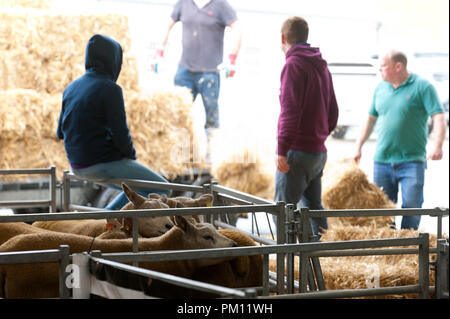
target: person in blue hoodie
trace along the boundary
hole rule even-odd
[[[123,50],[120,44],[107,36],[96,34],[89,39],[86,47],[85,60],[85,74],[72,82],[65,88],[62,100],[62,107],[57,130],[57,137],[64,140],[65,149],[72,170],[75,175],[86,177],[106,179],[135,179],[167,183],[167,180],[149,168],[136,161],[136,153],[127,123],[124,101],[121,87],[116,83],[121,70]],[[122,191],[118,196],[104,208],[110,210],[120,209],[129,201]],[[167,190],[138,188],[137,191],[145,197],[151,192],[169,195]],[[117,185],[107,185],[118,189]]]

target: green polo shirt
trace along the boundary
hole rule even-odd
[[[415,74],[411,74],[407,80],[396,89],[388,82],[383,82],[379,84],[375,90],[372,104],[368,113],[377,117],[376,127],[377,137],[377,144],[374,159],[377,162],[388,163],[393,163],[413,161],[426,161],[426,147],[428,132],[427,125],[428,117],[437,113],[444,112],[443,108],[436,91],[432,84],[425,79]]]

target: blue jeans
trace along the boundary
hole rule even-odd
[[[189,88],[192,93],[194,102],[198,94],[201,95],[205,111],[206,120],[204,128],[206,129],[219,127],[219,112],[218,103],[220,87],[220,76],[219,72],[192,72],[179,64],[174,80],[175,85]]]
[[[389,198],[391,200],[396,204],[398,198],[399,186],[401,187],[402,199],[402,208],[421,208],[423,203],[424,175],[425,177],[426,162],[414,161],[416,162],[390,163],[386,163],[374,162],[374,180],[375,184],[382,188]],[[421,215],[417,216],[405,216],[402,218],[401,229],[412,229],[417,230],[420,223]]]
[[[80,169],[73,169],[73,173],[78,176],[95,178],[114,179],[118,179],[122,178],[127,179],[135,179],[158,182],[167,182],[167,180],[150,169],[134,160],[130,159],[123,159],[121,160],[102,163]],[[130,202],[123,191],[113,199],[105,208],[107,210],[120,210],[123,206]],[[156,193],[169,195],[170,191],[165,190],[144,188],[139,186],[136,191],[143,196],[147,197],[149,193]],[[106,186],[120,190],[121,186],[110,184],[106,184]]]
[[[283,201],[287,204],[293,204],[299,207],[306,207],[312,210],[323,210],[321,197],[322,193],[322,188],[321,179],[327,158],[327,153],[297,151],[293,150],[289,150],[287,156],[287,161],[290,166],[290,170],[286,173],[281,173],[277,169],[275,179],[275,201]],[[326,217],[310,218],[311,228],[314,236],[320,234],[320,228],[328,229],[327,221]]]

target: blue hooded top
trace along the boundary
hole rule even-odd
[[[125,158],[136,159],[136,154],[127,125],[124,101],[121,87],[115,83],[119,76],[122,64],[122,49],[119,43],[106,36],[96,34],[89,39],[86,49],[85,62],[86,73],[68,85],[63,94],[62,107],[57,130],[58,139],[64,139],[65,150],[70,163],[73,168],[81,168],[100,163],[118,160]]]

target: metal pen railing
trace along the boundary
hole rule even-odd
[[[51,166],[48,168],[37,168],[31,169],[27,168],[23,169],[0,169],[0,175],[19,175],[23,174],[30,175],[49,175],[49,200],[31,200],[9,201],[0,201],[0,207],[22,208],[27,207],[44,207],[48,205],[50,212],[56,212],[56,168],[55,166]]]
[[[18,264],[41,263],[45,263],[58,262],[59,264],[58,270],[59,274],[59,294],[60,298],[70,298],[70,290],[66,283],[66,279],[68,275],[67,271],[67,267],[70,263],[70,257],[69,246],[65,245],[61,245],[59,249],[37,250],[14,252],[0,252],[0,264]]]

